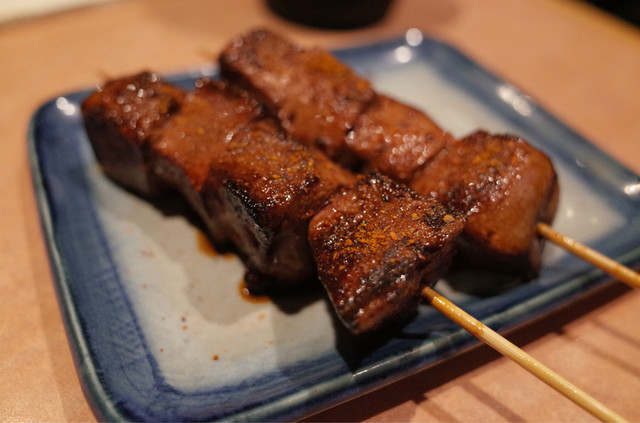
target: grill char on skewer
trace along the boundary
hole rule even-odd
[[[485,266],[527,277],[534,277],[539,270],[542,244],[536,234],[536,222],[549,222],[555,213],[558,189],[557,178],[553,166],[546,156],[521,140],[513,144],[509,137],[479,133],[459,142],[440,128],[425,114],[375,92],[369,100],[359,103],[360,115],[348,126],[341,132],[335,131],[336,139],[326,140],[327,134],[316,133],[324,145],[341,145],[340,154],[334,155],[335,149],[323,149],[332,159],[374,170],[407,183],[420,193],[435,197],[468,213],[472,224],[468,225],[461,240],[461,250],[468,258]],[[319,72],[317,57],[329,54],[317,49],[305,50],[266,30],[254,30],[232,41],[223,51],[219,59],[222,75],[264,99],[275,115],[282,117],[282,105],[296,101],[294,91],[287,88],[302,80],[306,99],[322,95],[324,103],[340,103],[343,94],[337,91],[332,94],[330,90],[344,80],[358,80],[363,87],[367,83],[342,64],[340,73],[326,73],[323,77],[335,79],[316,86],[310,83]],[[324,116],[324,111],[310,102],[297,105],[305,111],[299,115],[298,126],[302,125],[302,117],[312,122],[316,115]],[[507,149],[503,152],[488,150],[500,145]],[[279,57],[287,57],[285,68],[278,61]],[[314,140],[310,130],[306,138]],[[498,178],[489,180],[491,174]],[[464,201],[459,198],[463,191]],[[344,157],[351,157],[350,163]]]
[[[120,184],[145,196],[156,195],[159,191],[150,187],[167,186],[177,189],[199,213],[214,240],[233,242],[242,254],[248,269],[247,282],[260,291],[268,280],[287,287],[314,280],[316,261],[321,270],[320,277],[342,321],[354,334],[374,330],[412,309],[418,299],[421,283],[433,283],[446,269],[453,253],[453,241],[461,232],[465,219],[449,213],[437,202],[379,176],[358,177],[335,164],[324,155],[287,138],[271,118],[262,114],[260,107],[243,91],[219,81],[198,81],[195,91],[187,93],[173,87],[149,72],[109,82],[85,101],[82,109],[88,134],[97,158],[107,174]],[[383,242],[378,239],[375,253],[354,255],[346,249],[335,250],[338,241],[356,246],[363,242],[363,234],[375,234],[382,230],[397,234]],[[362,207],[371,208],[357,217],[351,215]],[[312,218],[314,230],[309,235],[309,223]],[[338,267],[332,265],[337,258],[341,261]],[[390,220],[391,212],[399,216]]]

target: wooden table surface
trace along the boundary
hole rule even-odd
[[[149,68],[161,72],[177,72],[209,62],[231,37],[255,26],[268,26],[304,44],[315,44],[331,48],[360,44],[403,34],[407,28],[416,28],[454,45],[476,61],[522,89],[552,113],[635,172],[640,174],[640,31],[577,1],[539,0],[502,1],[494,0],[397,0],[384,20],[364,29],[348,31],[318,30],[289,23],[271,14],[261,0],[121,0],[0,25],[0,175],[0,223],[0,421],[91,421],[95,419],[80,387],[58,307],[34,199],[26,146],[27,125],[39,105],[59,94],[96,85],[105,78]],[[314,421],[594,421],[593,417],[491,349],[481,345],[401,381],[309,418]],[[508,334],[517,345],[628,419],[640,421],[640,293],[615,282],[600,291]]]

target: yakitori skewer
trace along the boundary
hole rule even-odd
[[[444,297],[429,287],[424,287],[422,291],[423,296],[432,306],[473,335],[506,357],[512,360],[551,387],[600,420],[606,422],[622,422],[627,421],[610,409],[578,388],[567,380],[544,365],[490,328],[461,309]]]
[[[610,275],[620,281],[634,288],[640,288],[640,274],[618,262],[600,253],[564,234],[558,232],[546,223],[538,223],[537,228],[538,233],[550,241],[562,247]]]
[[[458,141],[423,112],[376,91],[371,83],[327,52],[316,48],[304,49],[269,31],[255,29],[235,39],[220,54],[219,61],[222,77],[245,88],[268,108],[291,138],[301,143],[322,151],[332,159],[356,171],[373,170],[406,184],[420,193],[434,198],[447,207],[468,213],[468,221],[464,230],[464,241],[458,244],[460,254],[484,267],[488,266],[526,278],[533,278],[540,268],[542,245],[535,232],[535,223],[551,221],[557,205],[558,189],[556,173],[549,158],[519,138],[478,132]]]
[[[407,105],[376,92],[371,83],[327,52],[316,48],[302,48],[267,30],[254,30],[233,40],[223,51],[219,59],[222,75],[248,89],[269,107],[290,135],[299,142],[319,148],[333,159],[346,165],[371,169],[411,186],[415,191],[431,196],[451,208],[469,213],[464,240],[459,246],[462,253],[478,263],[529,278],[535,277],[540,266],[542,246],[540,236],[547,238],[629,285],[640,288],[640,275],[624,266],[553,230],[550,226],[557,205],[558,193],[557,179],[551,162],[545,155],[518,137],[490,134],[481,130],[457,141],[426,114]]]

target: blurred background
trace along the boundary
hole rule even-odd
[[[342,28],[361,26],[373,22],[383,15],[389,0],[365,0],[368,4],[367,13],[357,18],[354,14],[352,20],[346,20],[339,22],[329,21],[327,15],[318,10],[312,11],[301,6],[315,0],[265,0],[271,9],[284,17],[304,23],[319,26]],[[0,5],[0,24],[31,16],[54,12],[70,8],[116,0],[1,0]],[[640,0],[582,0],[635,26],[640,27]],[[339,3],[343,4],[357,4],[359,1],[331,0],[323,0],[323,4]],[[289,7],[293,4],[298,7]]]
[[[606,12],[614,15],[636,26],[640,26],[640,1],[636,0],[588,0],[586,1]]]

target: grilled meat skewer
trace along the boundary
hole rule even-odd
[[[200,80],[192,92],[185,92],[161,80],[157,75],[148,72],[108,82],[83,102],[82,110],[90,142],[106,174],[119,184],[144,196],[159,195],[171,188],[178,191],[198,212],[214,240],[234,243],[247,265],[247,282],[253,290],[266,290],[269,282],[288,287],[311,282],[319,276],[339,317],[354,334],[371,331],[411,311],[419,299],[422,284],[433,284],[452,260],[454,239],[461,233],[465,218],[459,214],[450,212],[437,202],[379,175],[358,176],[333,163],[324,155],[288,138],[274,119],[262,113],[261,107],[246,92],[219,81]]]
[[[450,136],[423,113],[388,97],[376,94],[369,81],[359,76],[326,51],[316,48],[304,49],[269,31],[256,29],[232,41],[219,57],[221,73],[224,78],[250,91],[278,116],[284,129],[295,139],[310,147],[318,148],[334,160],[353,168],[363,167],[376,170],[402,182],[410,180],[414,172],[441,150]],[[395,127],[398,131],[388,131]]]
[[[520,139],[482,132],[457,141],[423,113],[388,97],[372,92],[371,84],[321,49],[304,49],[267,30],[254,30],[233,40],[219,56],[221,74],[228,80],[252,92],[280,119],[284,130],[294,134],[301,126],[306,128],[305,137],[298,140],[328,154],[331,158],[356,170],[373,169],[394,179],[405,182],[422,194],[435,197],[449,207],[456,207],[469,214],[469,222],[460,241],[460,250],[468,257],[482,265],[528,277],[534,277],[539,270],[542,244],[535,234],[537,222],[550,222],[555,212],[558,194],[557,177],[551,161],[542,153]],[[317,121],[340,123],[329,132],[318,128]]]

